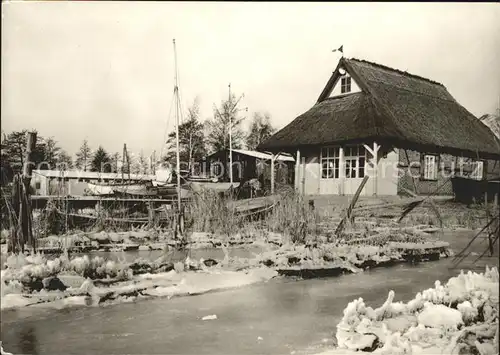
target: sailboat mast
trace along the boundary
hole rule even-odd
[[[176,43],[174,38],[173,41],[174,54],[175,70],[175,83],[174,92],[176,104],[176,165],[177,185],[178,207],[179,213],[181,209],[181,192],[180,185],[181,181],[180,172],[179,136],[179,119],[180,103],[178,83],[177,55],[176,52]]]
[[[130,162],[128,152],[126,147],[126,143],[124,143],[124,156],[126,159],[128,179],[130,183],[131,176],[130,175]]]
[[[228,85],[229,89],[228,103],[229,127],[229,174],[231,187],[233,184],[233,172],[232,165],[233,167],[232,160],[232,110],[231,103],[232,105],[231,98],[231,84]]]
[[[125,143],[123,148],[122,155],[122,159],[121,174],[122,182],[124,182],[124,174],[125,168],[126,150],[126,145]]]

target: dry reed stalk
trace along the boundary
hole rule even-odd
[[[274,208],[266,221],[268,229],[271,231],[282,233],[290,237],[290,241],[295,244],[305,244],[308,235],[316,235],[319,229],[319,221],[316,212],[310,206],[303,196],[292,191],[293,192],[286,192],[282,194],[278,204]]]

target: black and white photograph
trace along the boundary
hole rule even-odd
[[[500,2],[429,2],[73,1],[2,1],[1,53],[0,350],[5,355],[77,354],[116,355],[350,355],[371,353],[382,355],[499,355],[500,149]]]

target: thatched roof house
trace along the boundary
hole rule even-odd
[[[303,191],[311,193],[350,193],[343,187],[333,189],[324,187],[328,182],[322,181],[331,177],[330,169],[337,169],[332,179],[343,179],[340,185],[345,185],[345,179],[353,175],[352,166],[356,165],[355,178],[359,179],[366,173],[360,166],[370,159],[385,159],[387,154],[394,151],[399,155],[391,159],[400,162],[402,149],[406,152],[422,152],[421,164],[436,164],[441,160],[437,157],[443,154],[459,157],[500,160],[500,141],[489,128],[456,101],[442,84],[419,76],[363,60],[342,58],[313,107],[298,117],[257,148],[269,152],[290,152],[302,156],[305,165],[320,164],[320,166],[297,167],[304,171],[302,179]],[[352,161],[343,175],[344,154],[346,146],[361,146],[356,151],[358,157],[363,156],[362,160]],[[373,143],[380,145],[383,158],[370,156],[365,148],[373,147]],[[307,183],[306,171],[312,168],[322,172],[321,177]],[[330,152],[324,147],[337,147],[336,151]],[[433,169],[428,177],[434,176],[437,169]],[[422,155],[437,156],[428,159]],[[397,190],[385,189],[392,194]],[[373,193],[378,190],[375,185]]]
[[[482,122],[491,129],[491,130],[496,136],[496,137],[500,139],[500,116],[496,115],[489,114],[485,114],[479,118],[481,122]]]

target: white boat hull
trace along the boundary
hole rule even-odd
[[[87,185],[88,191],[89,189],[90,194],[95,195],[110,195],[114,194],[112,186],[105,185],[101,185],[89,183]]]
[[[113,192],[115,192],[136,195],[143,195],[148,194],[148,189],[146,185],[145,184],[142,184],[138,185],[128,185],[116,186],[112,187]]]

